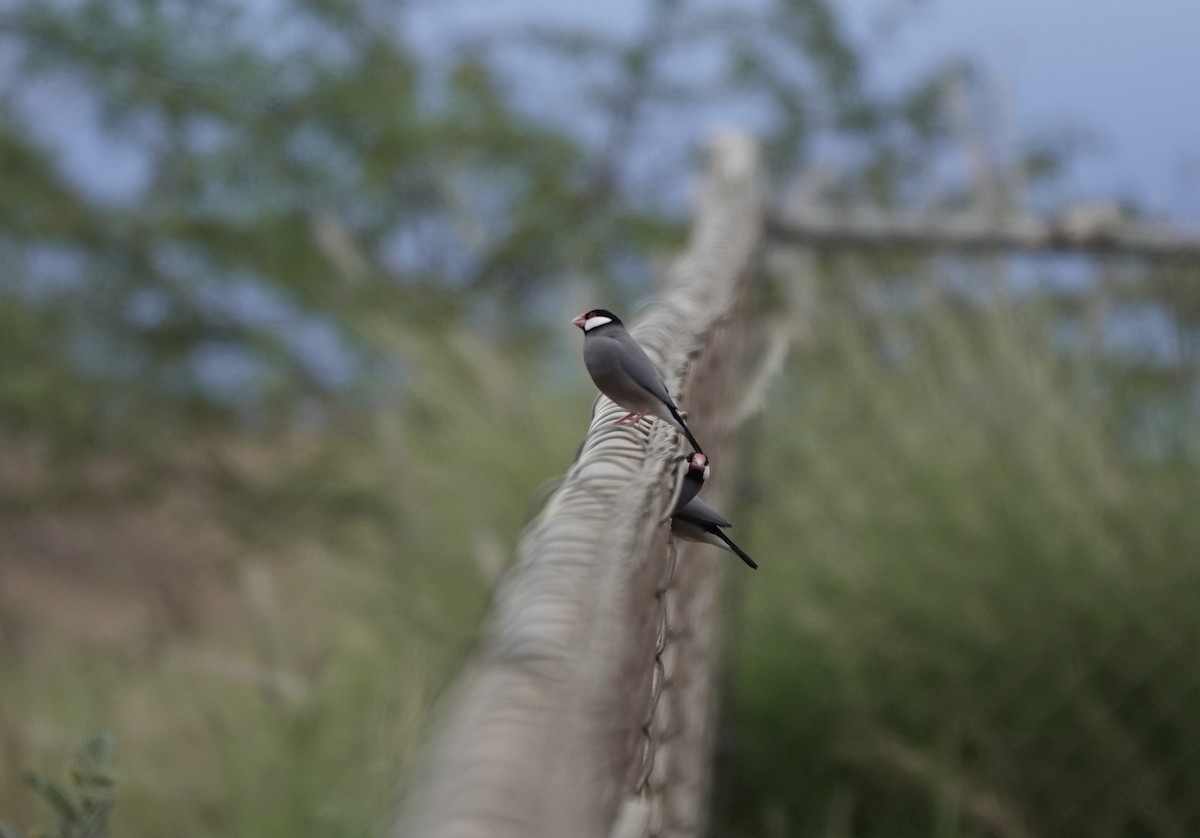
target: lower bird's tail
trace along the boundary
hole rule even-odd
[[[719,528],[714,527],[709,531],[719,538],[746,564],[753,569],[758,569],[758,565]]]
[[[677,408],[672,404],[668,403],[667,406],[676,426],[684,435],[697,453],[703,453],[703,450],[685,423]]]

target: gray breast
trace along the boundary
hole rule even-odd
[[[627,348],[616,338],[601,334],[589,335],[584,345],[584,358],[587,369],[598,389],[616,403],[631,411],[656,414],[662,401],[658,398],[630,372],[630,361]],[[645,357],[637,346],[638,355]]]

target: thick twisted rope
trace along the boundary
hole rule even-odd
[[[660,422],[629,428],[612,425],[624,411],[601,396],[579,455],[560,487],[522,537],[515,564],[500,582],[479,653],[462,674],[426,759],[422,779],[412,789],[390,834],[419,838],[511,838],[531,836],[697,835],[703,824],[711,734],[717,558],[695,555],[696,546],[669,547],[669,525],[664,522],[681,447],[673,429]],[[761,233],[761,203],[755,147],[738,134],[714,141],[689,245],[671,269],[663,296],[632,330],[662,372],[668,387],[719,464],[733,421],[733,374],[739,362],[746,290]]]

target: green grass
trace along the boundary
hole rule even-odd
[[[373,836],[384,821],[437,699],[470,651],[494,576],[509,559],[535,488],[570,464],[588,408],[587,392],[533,391],[517,363],[450,329],[404,348],[422,374],[410,383],[405,406],[344,418],[321,437],[180,444],[180,452],[200,444],[207,456],[179,455],[186,463],[218,461],[214,471],[178,468],[172,482],[129,503],[144,504],[148,515],[181,492],[208,511],[205,526],[220,530],[226,554],[212,557],[222,583],[182,632],[160,637],[124,634],[117,642],[100,642],[70,631],[39,628],[35,645],[0,659],[0,817],[25,826],[37,822],[37,803],[18,782],[21,767],[53,774],[74,742],[90,729],[112,730],[121,745],[113,835],[269,838],[274,835]],[[120,561],[120,545],[103,550],[104,561]]]
[[[1195,649],[1200,647],[1200,520],[1193,508],[1200,484],[1193,465],[1141,456],[1120,425],[1139,378],[1116,378],[1109,364],[1056,357],[1044,338],[1044,311],[1002,302],[984,311],[929,297],[903,315],[857,305],[862,283],[840,298],[827,287],[815,340],[798,350],[755,437],[741,507],[731,510],[743,543],[763,566],[753,577],[730,572],[737,594],[727,627],[732,671],[721,728],[712,834],[726,836],[1188,835],[1200,831],[1200,715]],[[226,440],[199,457],[181,440],[182,460],[221,463],[215,471],[180,470],[166,485],[125,500],[173,516],[173,497],[199,487],[209,525],[222,531],[216,589],[181,627],[111,641],[47,628],[39,644],[0,658],[0,816],[30,826],[45,814],[18,779],[22,767],[54,775],[82,733],[110,729],[119,741],[114,836],[365,836],[376,835],[429,723],[430,711],[471,647],[495,575],[511,553],[536,487],[568,466],[591,398],[582,381],[571,392],[463,331],[397,337],[397,349],[417,375],[407,382],[403,406],[347,415],[314,437]]]
[[[1055,359],[1043,336],[1044,319],[1035,306],[956,310],[935,298],[908,315],[851,316],[848,304],[825,309],[819,348],[804,355],[782,386],[763,429],[754,500],[746,509],[768,584],[746,583],[733,652],[736,663],[719,766],[716,834],[745,836],[1187,835],[1199,830],[1200,722],[1189,710],[1200,697],[1200,676],[1192,653],[1200,636],[1200,518],[1193,509],[1200,485],[1194,468],[1132,460],[1120,449],[1109,404],[1095,399],[1099,373],[1093,363]],[[900,362],[875,350],[883,333],[906,347]]]

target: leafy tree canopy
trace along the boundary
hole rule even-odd
[[[628,294],[646,283],[648,258],[678,241],[688,150],[726,113],[758,126],[777,179],[799,172],[816,144],[837,137],[845,151],[842,198],[900,202],[933,168],[946,132],[933,105],[938,77],[896,102],[881,101],[864,91],[860,59],[825,0],[771,0],[758,5],[649,0],[637,30],[624,36],[531,21],[485,32],[461,31],[440,45],[417,42],[414,23],[428,7],[357,0],[284,0],[266,5],[220,0],[64,0],[25,6],[0,18],[0,57],[8,69],[0,97],[0,161],[7,186],[0,198],[0,423],[63,440],[120,438],[137,416],[137,433],[230,420],[285,421],[298,399],[325,405],[395,367],[395,328],[424,332],[463,317],[501,341],[537,346],[541,316],[565,286],[582,278],[608,295]],[[74,135],[75,167],[66,164],[63,125]],[[105,163],[118,158],[135,163],[123,176]]]

